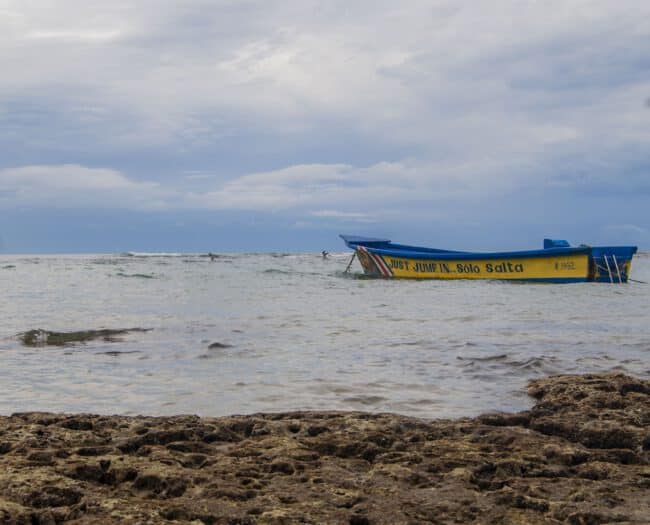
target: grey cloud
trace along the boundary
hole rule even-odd
[[[485,210],[487,199],[505,199],[529,190],[612,196],[612,206],[622,206],[613,173],[624,172],[626,192],[647,193],[647,152],[650,147],[649,113],[642,107],[650,92],[648,39],[650,6],[640,1],[622,5],[606,1],[541,4],[502,0],[481,8],[475,2],[415,1],[403,5],[395,2],[239,1],[150,1],[136,2],[7,3],[0,21],[4,42],[0,52],[0,131],[0,170],[39,165],[76,165],[88,170],[111,169],[138,185],[142,198],[174,210],[195,207],[222,210],[283,210],[309,216],[311,222],[361,218],[380,205],[427,220],[444,208],[451,215],[461,202]],[[279,176],[303,166],[327,166],[331,177],[313,180],[306,169],[293,182]],[[194,169],[210,177],[186,177]],[[266,191],[254,191],[251,181]]]

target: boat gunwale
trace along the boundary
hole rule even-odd
[[[473,260],[496,259],[530,258],[545,257],[556,257],[580,255],[584,255],[589,256],[591,252],[591,247],[548,248],[547,249],[504,252],[459,252],[451,251],[429,252],[410,250],[378,248],[371,246],[364,246],[365,249],[377,255],[408,259],[431,260]]]
[[[342,238],[348,248],[355,249],[359,246],[362,246],[366,248],[399,250],[429,253],[472,253],[462,251],[434,248],[400,244],[394,244],[391,240],[384,238],[377,238],[357,236],[353,236],[340,234],[339,236]]]

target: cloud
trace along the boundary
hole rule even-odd
[[[120,31],[33,31],[26,35],[26,39],[49,40],[58,40],[76,42],[91,42],[95,41],[99,42],[104,41],[116,40],[120,35]]]
[[[426,200],[427,204],[449,198],[463,187],[462,177],[468,173],[463,170],[452,170],[433,172],[430,167],[397,163],[384,162],[366,167],[358,167],[346,164],[320,164],[296,165],[281,169],[244,175],[224,183],[218,190],[186,193],[184,204],[189,207],[220,209],[267,211],[296,210],[309,212],[313,216],[319,216],[323,218],[344,217],[361,219],[368,216],[368,212],[376,206],[409,202],[415,204]],[[337,211],[327,211],[333,203],[344,208]]]
[[[374,222],[375,219],[371,218],[367,213],[352,212],[348,212],[336,210],[318,210],[310,213],[313,217],[330,218],[360,222]]]
[[[131,189],[137,185],[116,171],[108,169],[94,169],[76,165],[47,166],[43,165],[36,165],[2,170],[0,174],[0,181],[7,186],[21,187],[26,185],[32,189],[43,187],[47,189],[78,190],[100,190],[105,191]]]
[[[114,169],[96,168],[73,164],[59,165],[31,165],[0,170],[0,199],[8,206],[46,206],[79,208],[97,206],[104,208],[151,210],[202,210],[303,213],[324,220],[373,221],[380,209],[382,216],[391,216],[391,206],[408,206],[411,212],[419,208],[427,209],[434,203],[442,204],[461,199],[480,198],[502,190],[502,185],[487,179],[483,185],[473,179],[474,164],[454,166],[383,162],[365,167],[342,164],[314,164],[296,165],[276,170],[246,174],[218,184],[209,173],[186,173],[178,180],[162,182],[135,180]],[[196,189],[184,185],[188,178],[192,182],[208,189]],[[470,196],[467,186],[473,180],[475,187]]]
[[[134,182],[115,170],[98,168],[90,168],[78,165],[34,165],[0,170],[0,201],[6,206],[43,206],[55,208],[65,207],[80,208],[100,207],[113,208],[128,208],[143,207],[149,209],[155,209],[165,205],[162,199],[171,195],[160,188],[159,184],[151,182]]]
[[[649,231],[645,228],[632,224],[625,224],[621,225],[609,225],[604,228],[610,232],[618,233],[617,232],[628,234],[637,235],[645,235]]]
[[[165,1],[133,3],[68,2],[64,5],[10,3],[2,27],[7,45],[0,50],[3,78],[0,93],[10,97],[29,92],[31,101],[67,108],[81,100],[129,122],[104,138],[122,148],[127,144],[192,146],[195,139],[203,143],[264,129],[280,135],[318,134],[317,126],[345,128],[371,139],[431,149],[429,155],[531,155],[552,143],[574,141],[589,135],[593,123],[633,117],[632,101],[620,100],[635,87],[648,87],[647,27],[643,24],[650,10],[644,1],[624,8],[610,2],[592,2],[588,10],[576,2],[563,3],[561,9],[503,0],[492,5],[489,14],[469,2],[410,2],[408,6],[362,1],[352,6],[336,3],[326,6],[314,1],[256,2]],[[619,97],[611,111],[598,112],[610,104],[612,93]]]
[[[640,0],[620,4],[606,0],[533,2],[498,0],[486,7],[467,0],[414,0],[404,5],[386,0],[347,2],[233,0],[145,0],[141,2],[85,0],[21,2],[12,0],[0,6],[0,151],[0,198],[4,206],[21,201],[32,206],[92,206],[183,211],[208,210],[229,218],[240,212],[258,212],[312,223],[375,220],[378,227],[411,217],[422,223],[444,221],[482,224],[487,210],[519,219],[540,206],[540,195],[556,206],[558,195],[572,200],[566,211],[581,203],[585,224],[591,224],[604,206],[621,222],[650,227],[625,204],[630,196],[649,195],[647,153],[650,149],[650,115],[645,104],[650,94],[650,54],[648,50],[650,3]],[[556,220],[574,220],[568,211]],[[599,199],[591,208],[584,202]]]

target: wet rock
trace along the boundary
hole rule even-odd
[[[160,476],[152,474],[145,474],[141,475],[138,475],[133,484],[133,487],[140,490],[161,491],[164,487],[164,480]]]
[[[190,468],[199,469],[206,465],[208,461],[208,455],[198,454],[189,454],[181,459],[180,458],[180,463],[186,468]]]
[[[208,347],[209,350],[213,350],[230,348],[233,346],[231,345],[226,343],[216,342],[212,342]]]
[[[188,481],[179,477],[163,477],[156,474],[139,474],[133,482],[133,487],[138,490],[147,491],[161,498],[176,498],[182,495],[188,487]]]
[[[186,453],[209,453],[211,450],[211,448],[200,441],[182,441],[180,442],[173,442],[166,445],[166,448],[170,450],[175,451]]]
[[[538,399],[538,403],[530,412],[530,428],[547,435],[561,436],[573,442],[581,443],[589,448],[610,449],[626,449],[635,450],[643,447],[644,440],[647,438],[650,421],[650,408],[646,382],[620,374],[598,376],[590,375],[580,376],[580,380],[574,380],[575,376],[558,376],[542,380],[532,381],[528,391],[530,395]]]
[[[93,430],[93,423],[91,418],[83,417],[72,417],[64,420],[59,423],[62,427],[72,430]]]
[[[307,428],[307,434],[312,437],[318,436],[320,434],[324,433],[328,431],[328,428],[325,426],[317,425],[313,425]]]
[[[83,464],[77,465],[64,471],[65,475],[71,478],[83,481],[89,481],[101,484],[110,485],[116,484],[117,480],[115,473],[107,470],[111,462],[94,464]]]
[[[30,492],[24,500],[24,504],[35,508],[67,506],[76,504],[82,499],[82,493],[74,488],[55,486],[45,486],[37,490]]]
[[[302,427],[299,423],[293,422],[287,426],[288,431],[294,434],[300,432],[300,431]]]
[[[118,483],[123,483],[132,481],[136,479],[138,475],[138,469],[131,467],[125,468],[118,468],[114,469],[115,475],[116,475],[116,479]]]
[[[530,419],[525,411],[524,413],[516,414],[495,413],[482,415],[478,418],[483,424],[495,426],[528,426]]]
[[[164,496],[168,498],[177,498],[183,495],[187,489],[188,485],[189,484],[187,480],[179,478],[171,478],[167,480],[167,484],[164,491]]]
[[[550,507],[549,502],[543,499],[531,497],[524,494],[516,493],[513,489],[508,488],[497,495],[496,501],[501,504],[521,509],[529,509],[541,513],[546,513]]]
[[[209,418],[188,417],[135,417],[24,413],[0,418],[0,523],[163,523],[172,521],[216,524],[235,523],[349,523],[354,524],[487,523],[581,524],[622,522],[645,525],[650,514],[650,407],[649,382],[622,375],[554,376],[531,383],[530,391],[537,401],[533,408],[519,414],[488,414],[475,419],[427,421],[391,414],[300,412]]]
[[[287,475],[291,475],[295,472],[295,468],[292,462],[281,459],[275,459],[270,465],[270,472],[275,473],[273,472],[280,473]]]
[[[38,450],[28,454],[26,458],[29,461],[36,464],[45,465],[53,465],[55,462],[55,455],[52,451]]]
[[[349,525],[370,525],[370,521],[369,520],[366,516],[358,515],[354,515],[350,517],[349,521]]]
[[[113,342],[120,341],[120,336],[133,332],[145,332],[151,330],[142,328],[128,328],[126,329],[108,329],[90,330],[67,332],[59,332],[41,329],[35,329],[20,333],[17,336],[23,345],[31,347],[46,346],[63,346],[81,343],[99,339],[109,342]]]
[[[113,447],[99,446],[88,446],[86,447],[81,447],[75,450],[75,454],[82,456],[96,456],[105,455],[111,453],[115,450]]]

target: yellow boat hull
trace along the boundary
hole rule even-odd
[[[366,275],[393,278],[428,279],[483,279],[570,282],[586,281],[589,275],[589,254],[582,254],[535,257],[511,257],[478,259],[474,258],[449,260],[423,259],[383,255],[369,252],[365,247],[359,247],[355,250]]]

